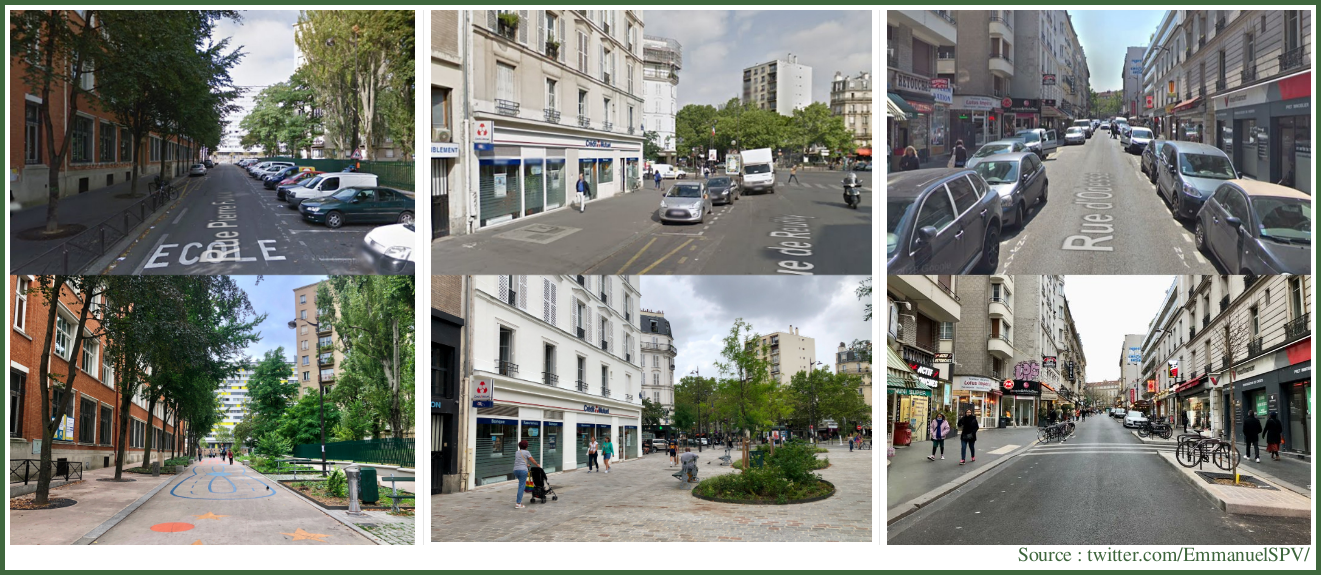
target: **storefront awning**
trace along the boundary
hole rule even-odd
[[[860,156],[871,156],[872,152],[871,148],[858,148],[855,153]]]
[[[892,349],[887,346],[887,387],[921,389],[926,387],[919,385],[916,374],[900,356]]]
[[[887,115],[894,117],[901,121],[905,121],[918,115],[918,112],[901,97],[893,93],[887,93]]]
[[[1197,96],[1191,99],[1181,102],[1172,108],[1171,113],[1176,113],[1188,110],[1198,105],[1203,97]]]

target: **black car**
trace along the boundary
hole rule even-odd
[[[1028,152],[1014,152],[988,156],[973,168],[1000,197],[1002,220],[1005,226],[1013,225],[1021,229],[1026,223],[1027,214],[1032,207],[1047,202],[1049,182],[1044,164],[1035,154]]]
[[[726,176],[713,176],[707,180],[707,191],[713,205],[716,204],[731,204],[739,198],[739,188],[737,183],[733,178]]]
[[[891,173],[887,181],[887,274],[924,273],[968,274],[979,268],[990,274],[998,267],[1001,229],[1001,198],[975,170],[939,168]]]
[[[1303,275],[1312,273],[1311,225],[1311,198],[1306,194],[1280,185],[1244,179],[1225,181],[1206,199],[1198,213],[1195,231],[1197,247],[1218,263],[1224,273],[1255,276],[1287,274]]]
[[[281,181],[298,171],[297,166],[290,166],[288,167],[268,175],[263,176],[263,185],[265,189],[275,189]]]
[[[215,164],[212,160],[208,159],[203,162],[206,168],[210,169],[214,168]]]

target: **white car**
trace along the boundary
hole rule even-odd
[[[1123,424],[1125,428],[1136,428],[1142,426],[1140,425],[1148,420],[1145,414],[1140,411],[1134,410],[1128,412],[1124,415]]]
[[[365,236],[362,247],[365,256],[379,274],[411,275],[415,273],[417,251],[415,247],[416,237],[414,221],[409,223],[386,225],[374,229]]]
[[[1087,136],[1086,131],[1082,128],[1077,126],[1073,126],[1066,129],[1064,140],[1065,145],[1078,144],[1085,144]]]
[[[1153,133],[1149,128],[1143,127],[1133,127],[1121,132],[1120,141],[1120,145],[1127,151],[1131,153],[1141,153],[1154,137]]]

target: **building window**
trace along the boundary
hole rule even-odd
[[[60,313],[56,319],[55,348],[55,352],[57,356],[65,360],[69,360],[72,352],[73,338],[73,327],[67,319]]]
[[[940,322],[939,327],[939,339],[946,340],[953,340],[953,332],[954,326],[953,322]]]
[[[89,398],[82,398],[80,402],[78,422],[79,427],[78,432],[78,443],[95,444],[96,419],[98,408],[97,402]]]
[[[587,57],[588,35],[582,30],[577,31],[578,41],[578,71],[584,74],[588,74],[588,61]]]
[[[329,382],[333,382],[334,378],[334,373],[333,369],[321,369],[319,373],[320,381],[323,383]],[[329,391],[329,386],[327,386],[327,391]]]
[[[307,316],[307,311],[305,308],[304,310],[300,310],[299,315],[300,319],[306,320]]]
[[[70,152],[71,162],[76,163],[87,163],[92,161],[93,135],[94,124],[92,120],[88,118],[77,115],[74,119],[74,128],[73,132]]]
[[[517,100],[514,83],[515,81],[515,67],[501,62],[497,64],[496,99],[512,102],[516,102]]]
[[[17,370],[11,369],[10,378],[9,426],[10,437],[22,437],[22,427],[23,407],[25,396],[26,374]]]
[[[657,372],[653,374],[653,385],[658,386],[659,386],[659,373]]]
[[[578,115],[585,118],[589,116],[588,109],[588,91],[580,89],[578,96]]]
[[[103,121],[100,125],[100,136],[99,161],[104,162],[114,162],[116,149],[115,144],[116,128],[111,124]]]
[[[14,305],[14,327],[21,332],[25,332],[27,309],[28,290],[30,289],[30,280],[25,276],[17,276]]]
[[[81,348],[81,358],[82,360],[81,367],[84,372],[95,377],[98,365],[99,344],[95,339],[85,338]]]
[[[112,445],[112,440],[113,409],[111,406],[103,405],[100,408],[99,443],[103,445]]]
[[[118,161],[122,163],[127,163],[132,161],[132,139],[131,132],[126,128],[121,128],[119,136],[119,154]]]
[[[306,382],[310,381],[310,371],[306,371],[302,372],[302,381]]]
[[[307,301],[306,299],[306,295],[302,293],[299,297],[299,305],[305,305]]]
[[[41,118],[40,105],[34,102],[28,101],[25,104],[25,164],[40,164],[42,160]]]
[[[1257,306],[1252,306],[1249,310],[1250,334],[1253,338],[1258,337],[1260,334],[1259,310]]]
[[[108,387],[114,387],[114,368],[111,361],[103,360],[101,366],[101,382]]]
[[[310,365],[309,356],[307,355],[303,355],[302,358],[302,366],[306,366]]]
[[[546,80],[546,100],[545,109],[549,111],[554,111],[558,109],[557,97],[558,89],[558,84],[556,80],[548,78]]]
[[[452,91],[448,88],[433,86],[431,89],[431,122],[433,128],[442,128],[449,129],[451,126],[451,114],[452,108],[451,95]]]

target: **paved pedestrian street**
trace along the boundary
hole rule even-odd
[[[788,184],[788,170],[781,172],[775,193],[745,195],[728,205],[718,205],[702,224],[662,224],[657,215],[662,193],[676,182],[665,179],[659,191],[649,181],[637,192],[588,202],[582,214],[574,205],[555,212],[480,230],[476,233],[443,238],[433,243],[433,271],[456,270],[478,274],[519,273],[655,274],[765,274],[784,273],[837,274],[870,273],[872,197],[870,185],[864,187],[859,208],[850,210],[843,202],[842,171],[802,171],[794,184]],[[859,172],[860,180],[869,185],[872,174]]]
[[[1157,454],[1174,451],[1171,445],[1142,444],[1120,421],[1103,415],[1078,423],[1075,436],[1064,443],[1039,444],[1021,452],[914,513],[890,524],[887,529],[888,544],[1033,545],[1306,545],[1310,540],[1310,518],[1282,517],[1230,514],[1221,510],[1218,503],[1182,477],[1180,471]],[[980,461],[959,468],[957,460],[906,462],[902,465],[953,466],[966,476],[989,463]],[[893,494],[894,469],[890,471],[891,490]]]
[[[211,457],[187,468],[147,501],[93,541],[97,545],[159,545],[163,544],[244,545],[294,544],[370,545],[374,542],[274,481],[241,465],[229,465]]]
[[[514,509],[515,486],[513,481],[460,493],[432,496],[432,540],[437,542],[554,541],[823,541],[872,541],[872,450],[849,452],[847,445],[830,447],[831,466],[819,474],[836,486],[836,494],[822,501],[790,505],[746,505],[709,502],[694,497],[688,492],[694,484],[681,484],[672,476],[679,468],[670,466],[663,452],[614,464],[611,473],[587,473],[582,469],[548,476],[560,499],[531,505],[525,493],[524,509]],[[704,449],[700,456],[699,479],[733,471],[717,463],[724,449]]]

